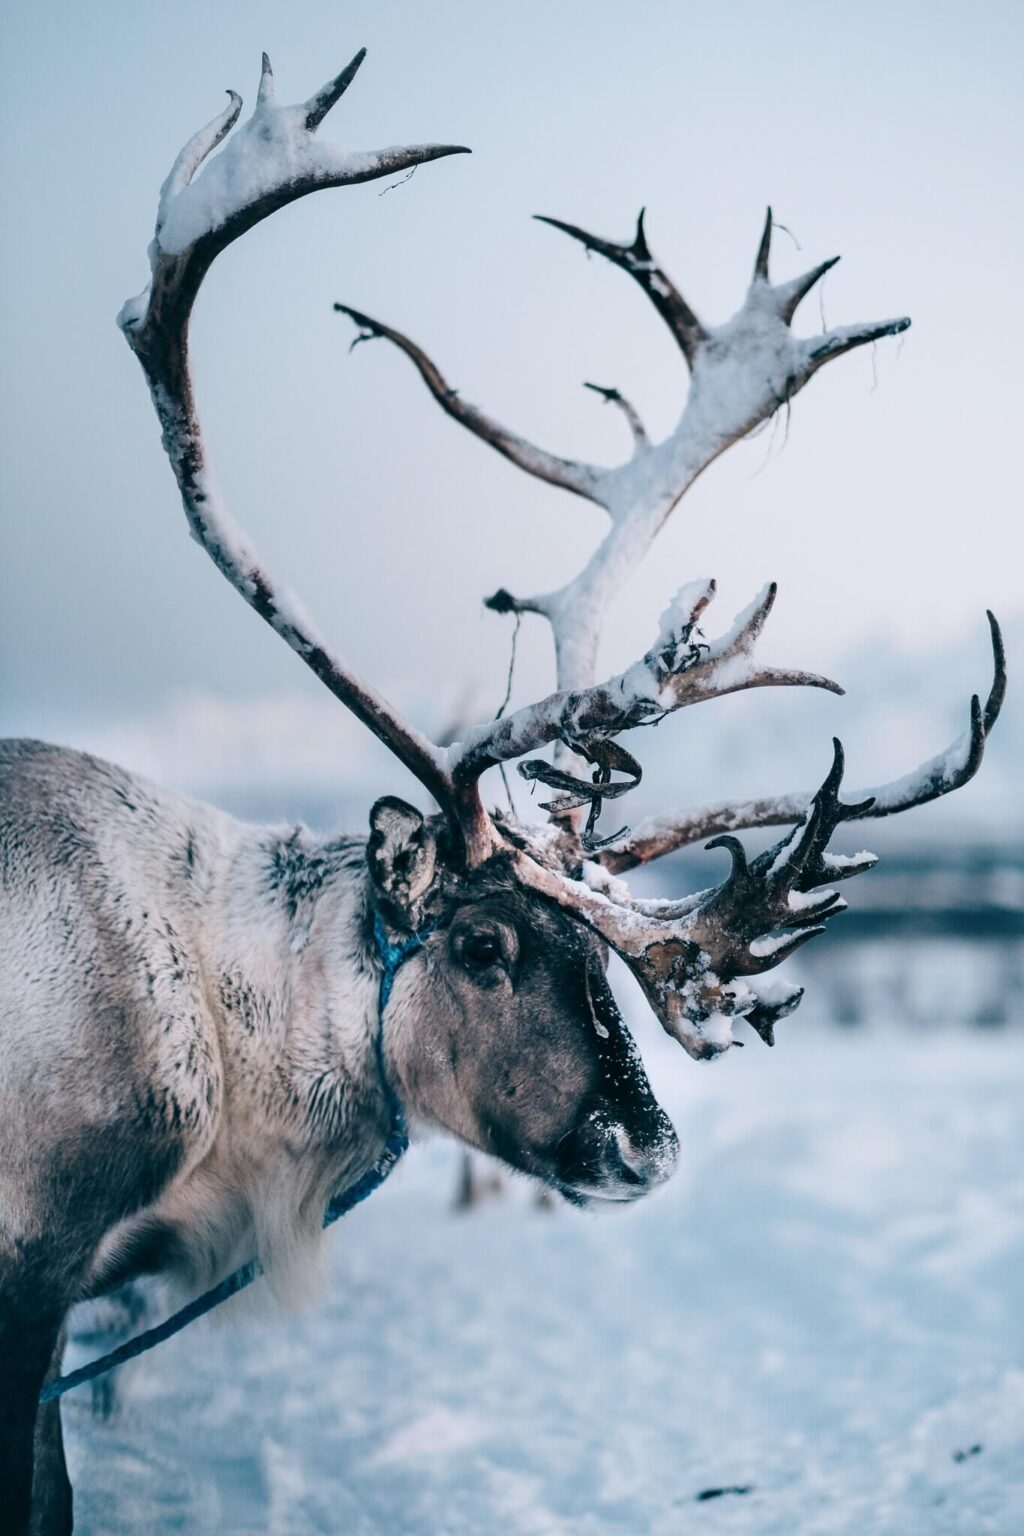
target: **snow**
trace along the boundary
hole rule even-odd
[[[865,849],[851,855],[840,854],[826,851],[822,857],[822,863],[826,869],[838,871],[859,865],[864,865],[869,868],[878,862],[878,856]]]
[[[831,890],[824,890],[820,889],[804,892],[793,889],[788,892],[787,903],[790,910],[795,911],[803,911],[820,904],[824,905],[827,901],[835,897],[836,893]]]
[[[683,1139],[682,1171],[661,1195],[609,1218],[536,1209],[523,1183],[466,1218],[449,1208],[456,1157],[444,1142],[415,1149],[387,1187],[333,1232],[331,1286],[322,1304],[304,1316],[195,1325],[121,1376],[121,1410],[106,1424],[90,1417],[88,1395],[76,1394],[64,1408],[81,1536],[168,1536],[173,1531],[305,1536],[341,1530],[354,1536],[690,1536],[1005,1536],[1024,1527],[1024,1320],[1018,1292],[1024,1253],[1024,1040],[1018,1031],[817,1031],[797,1016],[771,1053],[752,1041],[713,1070],[689,1063],[653,1026],[644,1027],[644,1054]],[[700,1501],[708,1489],[751,1488]]]
[[[876,813],[899,808],[932,784],[941,785],[951,784],[969,759],[971,747],[971,732],[964,733],[945,750],[900,778],[886,784],[857,793],[854,798],[860,799],[873,796],[876,802]]]
[[[788,865],[791,854],[799,844],[802,835],[809,824],[813,809],[813,803],[808,803],[801,820],[794,829],[781,843],[770,867],[767,872],[768,879],[777,875]]]
[[[771,583],[767,583],[747,605],[736,614],[729,631],[717,640],[712,648],[712,654],[726,653],[745,638],[747,630],[751,627],[760,611],[768,605]],[[746,651],[759,630],[759,625],[750,640],[743,648]]]
[[[173,200],[190,182],[205,158],[223,139],[237,120],[242,106],[242,99],[236,92],[228,90],[228,105],[209,123],[195,133],[179,153],[160,191],[158,204],[157,231],[161,229]],[[150,258],[156,258],[158,251],[154,249]]]
[[[715,583],[713,579],[700,578],[683,585],[674,596],[660,617],[656,648],[677,644],[682,633],[692,625],[696,613],[703,609],[714,595]]]
[[[700,1046],[713,1045],[722,1053],[733,1044],[732,1027],[732,1019],[727,1015],[717,1011],[713,1011],[704,1015],[699,1021],[685,1021],[692,1026],[687,1032]],[[684,1027],[682,1021],[679,1026]],[[707,979],[711,980],[710,974]]]
[[[765,958],[773,955],[791,943],[796,934],[797,930],[787,929],[773,934],[760,936],[751,941],[748,947],[750,954],[757,958]]]
[[[794,985],[793,981],[783,976],[767,976],[758,980],[755,996],[763,1004],[777,1008],[787,1004],[795,1005],[794,996],[802,990]]]
[[[172,196],[161,199],[161,219],[156,238],[159,252],[169,256],[181,254],[205,234],[222,228],[244,209],[282,187],[301,183],[337,185],[371,176],[376,168],[393,160],[400,170],[403,156],[429,158],[432,145],[397,146],[374,152],[354,152],[318,138],[305,128],[306,105],[257,109],[252,116],[202,168],[192,182],[179,186]]]

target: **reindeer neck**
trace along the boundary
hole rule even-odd
[[[302,827],[289,830],[246,828],[210,896],[210,921],[201,923],[200,943],[225,1066],[225,1106],[229,1116],[258,1117],[286,1127],[302,1146],[352,1142],[372,1161],[376,1131],[386,1134],[386,1097],[380,1079],[376,1041],[378,1029],[377,982],[366,915],[365,844],[359,839],[320,840]]]

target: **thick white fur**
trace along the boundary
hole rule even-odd
[[[177,1274],[193,1291],[256,1255],[278,1295],[291,1298],[307,1290],[317,1275],[323,1210],[331,1195],[371,1167],[382,1146],[388,1118],[376,1061],[377,977],[367,944],[365,866],[360,842],[318,844],[304,831],[250,827],[78,754],[22,744],[21,754],[0,751],[0,826],[4,863],[0,899],[0,1246],[38,1237],[54,1213],[47,1209],[46,1150],[81,1133],[102,1142],[147,1104],[181,1145],[180,1164],[155,1200],[104,1231],[81,1284],[86,1293],[139,1232],[157,1222],[174,1230]]]

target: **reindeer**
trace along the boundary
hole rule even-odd
[[[279,1295],[300,1290],[317,1264],[324,1207],[376,1164],[397,1102],[414,1126],[441,1128],[580,1205],[630,1202],[663,1184],[677,1161],[676,1133],[654,1097],[605,977],[609,950],[625,960],[665,1029],[697,1060],[729,1050],[740,1019],[771,1045],[775,1024],[799,1003],[800,989],[753,983],[845,907],[831,885],[869,869],[874,856],[830,854],[829,837],[841,822],[897,812],[957,788],[976,772],[1006,684],[999,630],[992,620],[996,676],[985,708],[974,698],[968,732],[947,752],[897,783],[841,801],[842,748],[818,791],[680,813],[605,840],[596,835],[599,808],[640,776],[619,734],[706,699],[757,686],[838,686],[812,673],[757,665],[751,653],[776,596],[772,585],[716,640],[697,638],[715,584],[691,582],[669,605],[650,651],[603,683],[592,677],[602,608],[686,486],[712,458],[787,401],[829,359],[908,324],[850,327],[804,342],[788,329],[797,303],[824,269],[774,288],[768,281],[769,219],[746,304],[727,326],[703,327],[638,239],[621,248],[569,230],[633,274],[671,327],[694,374],[689,403],[676,435],[653,447],[618,394],[638,446],[633,468],[605,471],[544,455],[461,402],[411,342],[360,315],[363,329],[398,342],[448,410],[524,468],[606,506],[613,529],[576,584],[545,598],[492,600],[492,606],[546,614],[555,628],[560,687],[548,697],[472,728],[444,748],[427,739],[334,652],[233,523],[214,479],[195,403],[188,352],[189,315],[212,260],[262,218],[311,191],[366,181],[464,151],[442,143],[354,154],[321,141],[316,132],[361,66],[363,54],[301,106],[278,106],[266,57],[253,115],[235,135],[239,96],[184,146],[160,192],[148,289],[123,307],[118,321],[146,376],[192,534],[237,591],[412,774],[438,807],[429,816],[390,794],[372,806],[368,836],[316,838],[303,828],[250,827],[86,755],[27,741],[0,746],[0,1509],[11,1531],[66,1532],[72,1511],[56,1402],[38,1410],[40,1387],[57,1368],[68,1307],[144,1273],[165,1273],[193,1292],[255,1255]],[[676,902],[634,899],[621,874],[701,836],[729,850],[733,868],[724,883]],[[487,769],[521,759],[519,771],[558,790],[547,825],[526,824],[485,807],[480,781]],[[769,824],[789,827],[776,846],[748,861],[734,831]],[[409,954],[386,997],[379,984],[387,945]],[[555,744],[555,765],[526,755]]]

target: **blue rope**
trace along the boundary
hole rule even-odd
[[[323,1219],[325,1228],[345,1216],[383,1184],[408,1147],[408,1136],[402,1106],[385,1069],[383,1049],[383,1017],[399,967],[421,947],[429,928],[414,934],[397,946],[389,941],[380,917],[374,913],[373,935],[381,967],[378,997],[379,1025],[375,1040],[377,1062],[389,1112],[390,1126],[383,1150],[374,1165],[351,1186],[330,1201]],[[152,1349],[251,1284],[264,1272],[258,1260],[252,1260],[162,1322],[85,1366],[48,1382],[41,1390],[39,1401],[44,1404]]]

